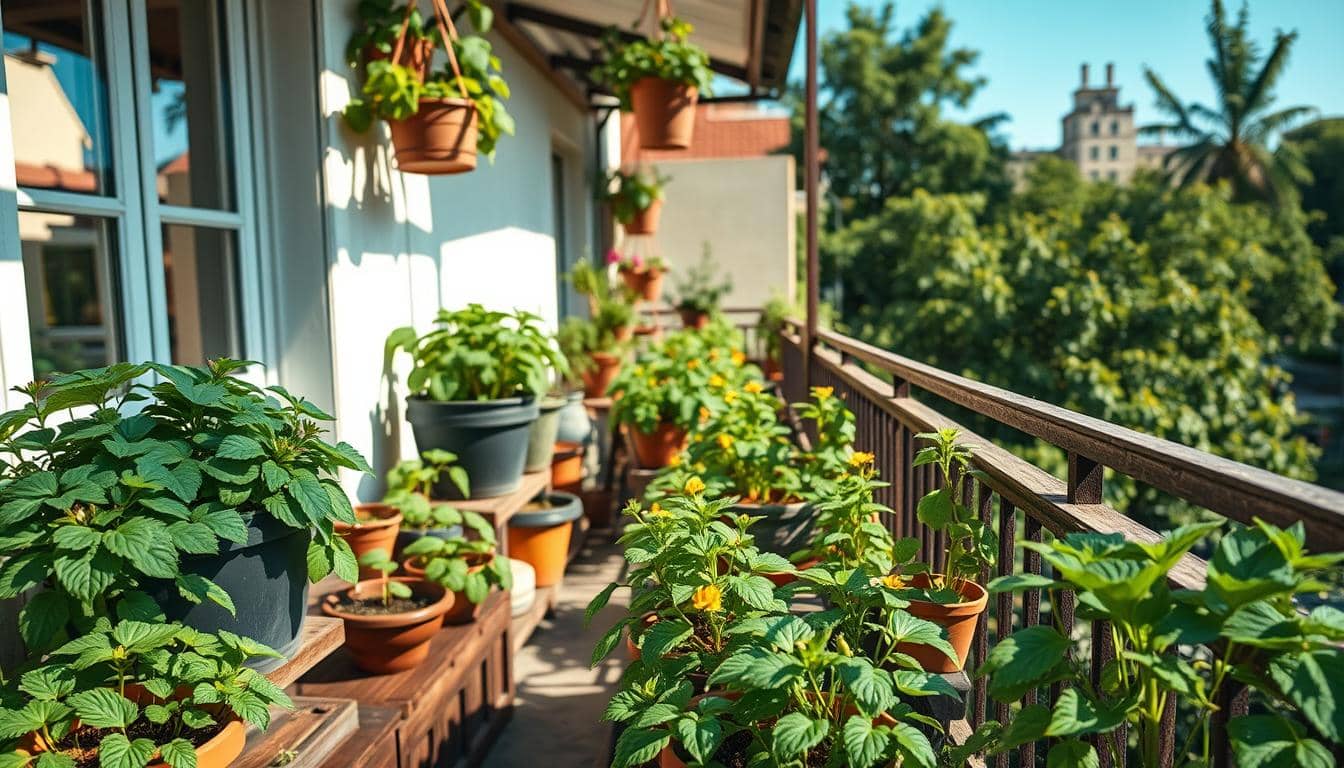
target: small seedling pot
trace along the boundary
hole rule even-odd
[[[450,625],[460,625],[474,622],[479,616],[482,604],[472,604],[463,591],[452,592],[453,604],[444,614],[443,623]],[[493,554],[473,553],[462,556],[468,565],[468,573],[478,573],[488,565]],[[426,579],[427,575],[418,558],[409,558],[402,563],[402,568],[409,576],[419,579]]]
[[[453,605],[454,595],[436,583],[413,577],[394,577],[395,581],[405,584],[416,594],[432,597],[434,602],[412,611],[390,614],[358,614],[343,610],[339,595],[329,595],[321,607],[326,615],[342,619],[345,626],[345,644],[358,668],[374,674],[389,674],[411,669],[424,662],[428,655],[431,640],[442,626],[444,615]],[[375,598],[381,593],[381,579],[372,579],[359,582],[344,594],[352,600]]]
[[[398,540],[398,535],[403,518],[400,512],[390,505],[377,503],[355,505],[356,518],[361,520],[354,525],[338,522],[334,523],[334,532],[344,538],[357,558],[375,550],[382,550],[391,555]],[[359,573],[361,579],[375,578],[378,574],[376,569],[361,567]]]
[[[573,522],[582,515],[582,502],[573,494],[555,491],[539,497],[548,505],[544,508],[518,512],[509,519],[508,540],[508,552],[511,557],[524,561],[536,570],[536,588],[552,587],[562,579],[567,563]]]

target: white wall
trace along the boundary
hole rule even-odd
[[[552,327],[558,320],[556,251],[551,159],[554,146],[563,149],[568,159],[568,250],[571,260],[591,251],[591,194],[587,192],[594,138],[592,116],[558,94],[546,78],[495,35],[490,36],[513,94],[507,105],[517,124],[517,136],[501,138],[493,166],[483,158],[475,172],[449,177],[404,176],[394,169],[385,126],[363,137],[347,130],[338,113],[358,86],[342,58],[354,14],[351,0],[321,0],[319,54],[324,132],[323,159],[337,434],[371,458],[377,470],[414,453],[414,441],[401,420],[405,391],[390,386],[381,374],[383,343],[390,330],[408,323],[427,330],[437,309],[479,302],[494,308],[525,309],[541,315]],[[380,493],[378,481],[350,479],[350,490],[365,499]]]

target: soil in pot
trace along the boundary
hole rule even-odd
[[[676,455],[685,448],[687,433],[685,429],[669,423],[660,423],[652,433],[645,433],[636,428],[630,428],[631,439],[636,457],[640,466],[647,469],[657,469],[668,466]]]
[[[470,623],[478,619],[482,604],[472,604],[463,591],[453,592],[453,604],[445,613],[443,620],[446,625],[457,625]],[[477,573],[484,569],[493,555],[481,553],[474,553],[463,556],[468,564],[468,573]],[[410,576],[416,578],[425,578],[426,572],[418,558],[410,558],[402,563],[403,570]]]
[[[708,326],[710,318],[708,313],[690,309],[678,309],[678,313],[682,321],[683,327],[687,329],[702,330]]]
[[[510,556],[528,563],[536,570],[536,587],[541,588],[555,585],[562,579],[567,563],[573,522],[582,515],[582,503],[575,495],[562,492],[552,492],[530,503],[510,518],[508,532],[508,551]]]
[[[478,117],[474,103],[458,98],[447,99],[421,98],[417,113],[403,120],[389,121],[398,169],[403,172],[432,175],[463,173],[474,170],[477,164]]]
[[[414,395],[407,400],[406,418],[411,424],[418,450],[422,453],[431,449],[441,449],[457,455],[459,464],[468,474],[472,498],[495,497],[513,492],[521,485],[531,426],[539,414],[539,405],[535,398],[509,398],[501,400],[441,402]],[[445,473],[433,490],[434,499],[458,500],[462,496]]]
[[[545,470],[551,463],[560,424],[561,410],[568,404],[566,399],[555,397],[547,397],[542,400],[539,406],[539,416],[532,424],[530,432],[524,471],[529,473]]]
[[[911,614],[938,624],[946,629],[949,642],[953,647],[958,657],[955,661],[939,650],[927,645],[904,643],[898,645],[896,650],[914,657],[925,671],[942,674],[958,672],[965,667],[980,616],[987,610],[988,592],[982,585],[967,581],[957,585],[957,592],[964,598],[961,603],[943,604],[920,600],[911,600],[906,610]],[[916,574],[909,579],[910,585],[919,588],[927,588],[932,584],[928,574]]]
[[[236,719],[195,730],[187,729],[181,734],[174,733],[172,724],[157,725],[140,718],[125,731],[129,739],[148,738],[161,745],[179,736],[191,740],[196,751],[198,768],[226,768],[242,753],[246,743],[246,726]],[[81,726],[56,743],[54,749],[47,749],[40,746],[21,750],[29,753],[56,752],[73,760],[75,768],[96,768],[101,764],[96,746],[104,736],[121,729],[103,729]],[[168,768],[167,764],[158,759],[148,763],[147,768]]]
[[[653,77],[646,77],[632,84],[630,91],[631,108],[634,113],[641,149],[685,149],[690,146],[693,136],[698,89],[694,86]]]
[[[584,385],[584,396],[592,398],[605,397],[612,383],[618,374],[622,362],[619,356],[607,353],[596,352],[589,355],[592,365],[582,371],[581,375]]]
[[[336,534],[343,537],[350,546],[357,559],[369,552],[380,549],[387,553],[391,553],[396,545],[403,516],[393,506],[377,503],[355,505],[356,525],[351,526],[340,522],[333,524]],[[376,569],[361,567],[359,574],[361,579],[373,578],[379,574]]]
[[[663,200],[655,198],[646,209],[636,212],[629,221],[623,224],[624,229],[627,235],[651,235],[657,232]],[[651,301],[654,299],[645,299]]]
[[[328,595],[322,606],[323,613],[344,620],[347,646],[357,667],[374,674],[384,674],[404,671],[420,665],[428,656],[430,642],[441,626],[444,615],[451,607],[455,597],[438,584],[413,577],[394,577],[412,589],[413,597],[401,605],[402,611],[381,610],[381,579],[362,581],[343,594]]]

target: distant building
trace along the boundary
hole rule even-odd
[[[1089,83],[1089,65],[1081,65],[1081,85],[1073,94],[1073,109],[1062,118],[1062,145],[1055,151],[1024,150],[1012,153],[1008,168],[1016,184],[1021,185],[1028,169],[1042,156],[1053,154],[1069,160],[1078,166],[1081,175],[1089,180],[1127,183],[1138,169],[1162,167],[1166,157],[1175,147],[1139,144],[1133,105],[1121,105],[1119,97],[1119,89],[1114,82],[1114,64],[1107,63],[1104,84],[1094,87]]]

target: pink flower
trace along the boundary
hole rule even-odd
[[[631,255],[630,261],[633,268],[637,270],[642,268],[644,265],[644,260],[637,254]]]
[[[614,249],[610,249],[606,255],[606,263],[609,265],[619,263],[622,259],[621,253]]]

